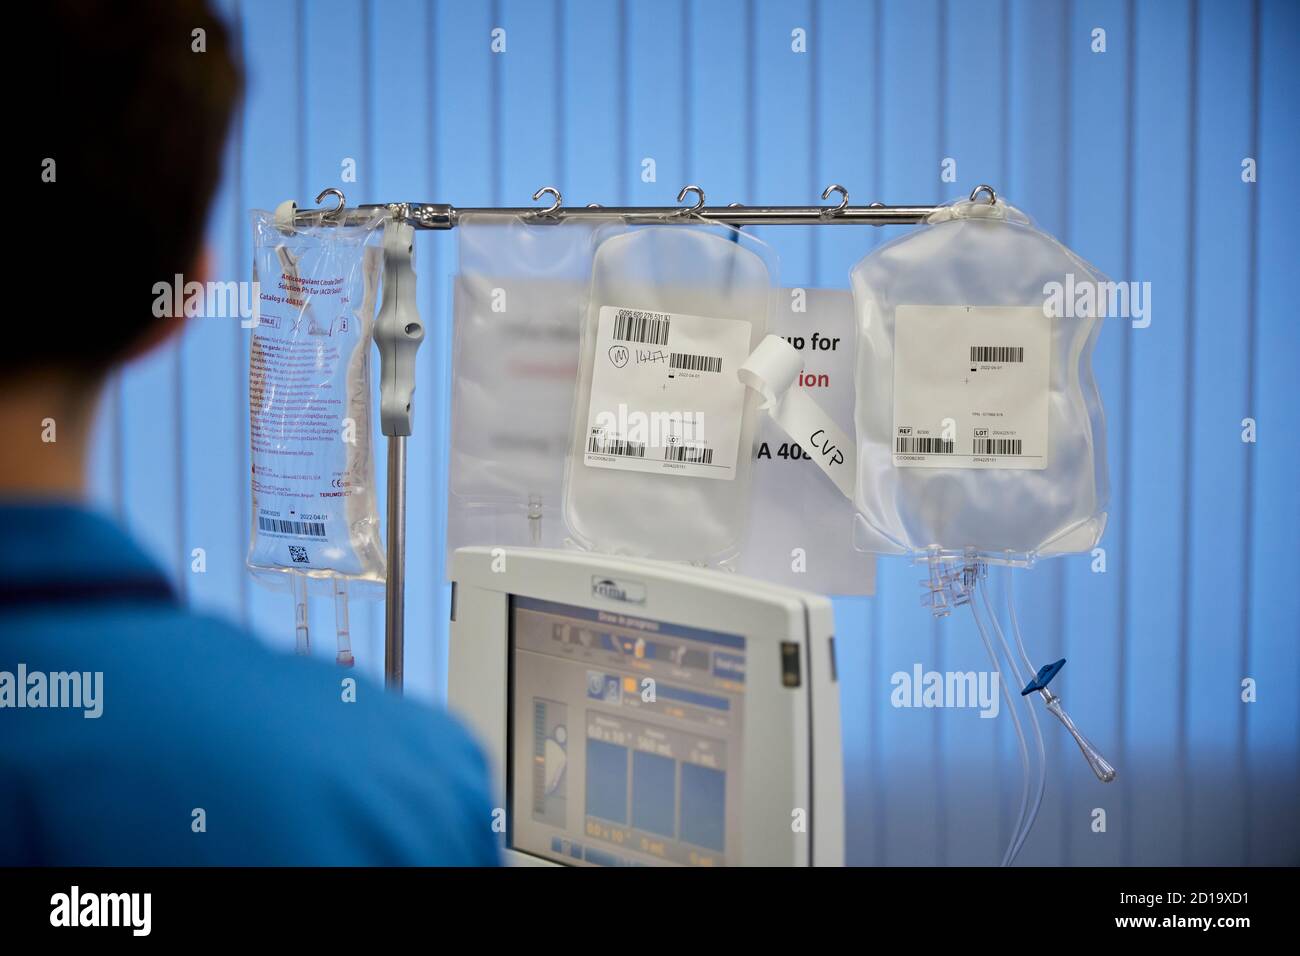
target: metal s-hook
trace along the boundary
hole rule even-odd
[[[689,216],[700,211],[705,205],[705,194],[702,188],[698,185],[687,185],[680,190],[677,196],[677,202],[683,202],[689,193],[695,193],[698,197],[697,202],[692,206],[686,207],[675,212],[673,216]]]
[[[337,200],[337,204],[331,209],[323,209],[319,211],[323,217],[336,216],[342,213],[346,205],[344,193],[338,188],[331,187],[323,190],[316,197],[315,201],[318,207],[327,196],[334,196]]]
[[[997,195],[993,187],[986,184],[980,184],[973,189],[969,197],[971,202],[976,202],[978,197],[982,192],[988,195],[987,205],[995,205],[997,202]]]
[[[847,190],[841,185],[832,182],[821,194],[821,198],[825,200],[829,198],[832,192],[837,192],[840,196],[840,202],[836,206],[828,208],[821,213],[822,217],[829,219],[839,214],[848,206],[849,200],[849,195]]]
[[[544,186],[536,191],[532,197],[534,201],[540,200],[543,195],[551,195],[553,199],[552,205],[545,209],[536,210],[530,213],[531,218],[549,218],[554,216],[560,209],[562,205],[562,196],[559,190],[553,186]]]

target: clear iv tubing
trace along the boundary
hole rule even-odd
[[[349,667],[355,664],[350,642],[348,578],[336,575],[333,579],[336,620],[337,642],[338,649],[336,661],[339,665]]]
[[[1039,760],[1036,792],[1031,811],[1025,821],[1011,854],[1011,861],[1015,859],[1032,829],[1040,810],[1045,790],[1046,772],[1046,761],[1045,746],[1040,723],[1032,703],[1026,700],[1036,742]],[[1027,682],[1021,673],[1002,630],[992,609],[985,582],[981,581],[978,586],[982,602],[1019,686],[1024,686]],[[1010,582],[1012,571],[1007,571],[1007,603],[1017,647],[1031,675],[1035,673],[1026,652],[1016,616]]]
[[[1063,708],[1059,699],[1046,688],[1042,688],[1037,693],[1042,697],[1049,712],[1058,719],[1074,739],[1094,773],[1102,783],[1112,782],[1116,775],[1115,769],[1080,732]],[[1036,674],[1025,650],[1014,608],[1013,591],[1008,577],[1007,598],[1011,622],[1020,652],[1025,661],[1031,675]]]
[[[999,679],[999,685],[1012,718],[1018,741],[1022,765],[1022,776],[1023,780],[1021,804],[1016,824],[1016,830],[1004,854],[1001,865],[1009,866],[1014,857],[1014,849],[1023,823],[1028,802],[1029,784],[1029,760],[1027,744],[1022,725],[1007,687],[999,660],[978,612],[974,601],[968,601],[969,606],[989,658]]]
[[[540,547],[541,541],[542,496],[538,495],[529,495],[528,502],[528,517],[531,546]]]
[[[293,592],[295,604],[295,653],[301,656],[307,656],[310,652],[307,580],[306,575],[292,574]]]
[[[1018,622],[1014,602],[1014,579],[1012,569],[1007,569],[1005,576],[1005,594],[1009,618],[1018,649],[1029,673],[1036,674],[1036,670],[1026,652]]]

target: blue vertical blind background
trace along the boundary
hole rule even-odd
[[[1286,561],[1300,541],[1296,423],[1300,344],[1290,292],[1300,248],[1291,219],[1300,93],[1300,7],[1292,0],[1262,2],[902,0],[497,0],[493,2],[223,0],[249,72],[249,89],[209,228],[212,278],[248,279],[251,256],[247,210],[341,185],[351,203],[418,199],[466,205],[524,205],[540,185],[557,184],[570,204],[671,204],[681,184],[700,182],[713,203],[811,204],[830,181],[845,183],[855,202],[947,202],[986,181],[1113,279],[1152,282],[1151,327],[1108,321],[1095,358],[1107,416],[1113,497],[1103,574],[1089,556],[1050,561],[1016,578],[1021,621],[1036,659],[1070,658],[1054,687],[1085,731],[1121,770],[1114,785],[1097,784],[1059,726],[1045,725],[1051,774],[1041,817],[1021,860],[1041,864],[1283,863],[1299,860],[1300,590]],[[919,569],[890,558],[879,563],[878,596],[837,602],[851,863],[984,864],[1000,858],[1020,795],[1019,766],[1007,715],[891,707],[891,673],[988,667],[970,620],[932,621],[917,603]],[[133,365],[110,386],[93,454],[93,493],[147,543],[197,607],[243,620],[281,648],[293,646],[291,601],[254,583],[242,566],[248,536],[247,335],[233,320],[195,319],[181,341]],[[433,700],[445,694],[448,591],[443,582],[453,235],[422,234],[417,242],[421,308],[430,332],[419,359],[415,436],[410,440],[407,677],[411,693]],[[779,251],[784,285],[846,287],[849,266],[900,229],[771,227],[754,230]],[[382,608],[358,603],[352,613],[359,669],[381,673]],[[333,609],[322,599],[313,612],[316,652],[333,657]],[[1241,162],[1256,159],[1260,181],[1242,183]],[[1245,417],[1258,421],[1258,443],[1240,440]],[[1240,701],[1244,677],[1257,681],[1257,703]],[[943,159],[956,159],[957,183],[940,181]],[[492,29],[505,29],[505,53],[490,51]],[[1091,51],[1093,29],[1106,30],[1106,52]],[[655,160],[657,182],[642,181],[642,159]],[[807,53],[792,51],[793,30],[806,31]],[[340,182],[347,159],[356,161],[356,182]],[[205,549],[206,571],[193,571],[194,548]],[[382,511],[384,444],[376,445]]]

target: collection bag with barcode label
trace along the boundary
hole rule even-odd
[[[254,211],[254,279],[259,285],[259,316],[251,331],[249,375],[252,528],[247,563],[254,571],[291,572],[314,578],[348,577],[380,583],[385,579],[385,555],[380,538],[371,443],[370,349],[382,263],[383,211],[360,225],[295,226],[283,207],[278,213]]]
[[[882,553],[978,554],[988,559],[1024,564],[1035,557],[1091,550],[1104,531],[1108,493],[1104,416],[1091,365],[1107,283],[1100,273],[1005,202],[979,199],[942,207],[920,228],[868,255],[850,271],[858,322],[856,384],[857,477],[854,495],[862,547]],[[1062,290],[1080,296],[1062,309]]]
[[[740,383],[736,372],[765,333],[776,259],[769,247],[727,227],[691,224],[639,226],[602,239],[596,249],[581,336],[578,375],[564,485],[564,519],[573,541],[588,550],[724,566],[738,555],[747,530],[756,397]]]

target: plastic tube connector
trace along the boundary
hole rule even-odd
[[[1049,690],[1044,689],[1040,692],[1049,711],[1060,720],[1075,741],[1094,773],[1101,782],[1108,783],[1114,780],[1117,773],[1115,769],[1077,728],[1062,706],[1059,698],[1052,694]]]
[[[960,564],[947,563],[939,554],[929,554],[928,559],[928,577],[920,582],[925,591],[921,597],[921,606],[929,608],[936,618],[948,617],[954,609],[970,603],[978,583],[987,574],[987,567],[985,563],[972,558]]]

